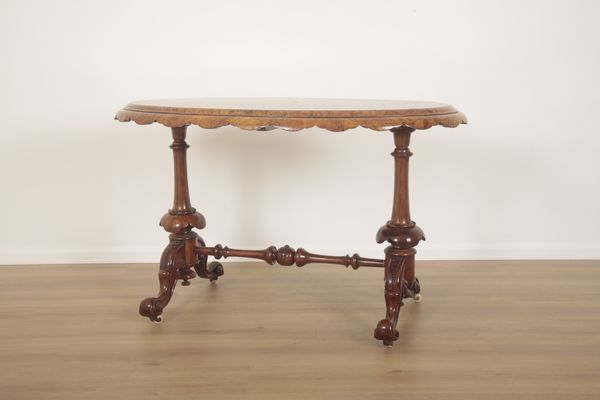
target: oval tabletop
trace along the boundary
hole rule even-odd
[[[437,125],[453,127],[466,122],[466,117],[449,104],[414,101],[386,100],[332,99],[260,98],[197,98],[193,99],[178,99],[148,100],[131,102],[118,112],[115,118],[122,122],[133,121],[139,124],[148,124],[157,122],[169,127],[179,127],[193,124],[205,128],[216,128],[229,125],[249,130],[268,130],[276,128],[295,131],[316,126],[331,131],[342,131],[358,127],[362,127],[378,131],[389,130],[395,127],[406,126],[418,129],[426,129]]]

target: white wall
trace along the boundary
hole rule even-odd
[[[419,258],[461,259],[474,258],[600,258],[599,118],[600,109],[600,1],[314,1],[47,1],[1,0],[0,5],[0,105],[1,124],[0,170],[1,196],[0,263],[112,262],[156,261],[168,238],[157,222],[171,204],[172,178],[169,130],[159,125],[143,126],[114,122],[114,113],[128,101],[145,98],[215,96],[338,97],[431,100],[451,103],[468,115],[471,124],[454,129],[435,128],[413,134],[411,169],[411,214],[429,238],[419,246]],[[254,133],[225,128],[209,131],[189,128],[191,201],[206,217],[209,225],[200,233],[210,245],[219,242],[236,247],[261,248],[271,244],[301,246],[313,251],[381,255],[382,245],[375,245],[375,232],[390,216],[392,191],[391,135],[359,129],[336,134],[319,131]]]

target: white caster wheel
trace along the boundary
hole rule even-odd
[[[163,320],[162,315],[158,315],[160,316],[157,316],[157,319],[152,321],[154,323],[158,325],[162,324]]]
[[[422,298],[422,296],[419,292],[418,294],[415,294],[414,297],[413,296],[415,302],[421,302]]]

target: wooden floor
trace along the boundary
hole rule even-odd
[[[408,299],[400,314],[400,338],[391,349],[372,338],[376,322],[384,316],[382,270],[365,268],[355,271],[336,266],[279,267],[253,263],[225,264],[225,274],[215,286],[196,278],[189,287],[178,286],[160,326],[136,315],[139,300],[157,292],[156,265],[25,266],[0,268],[0,399],[23,399],[359,399],[600,399],[600,261],[472,262],[420,262],[416,267],[424,290],[421,304]]]

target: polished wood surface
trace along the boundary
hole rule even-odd
[[[273,98],[197,98],[195,99],[174,99],[146,100],[131,102],[117,113],[116,118],[120,121],[134,121],[139,124],[160,123],[169,127],[178,127],[194,124],[206,128],[215,128],[229,125],[251,130],[267,130],[279,128],[293,131],[316,126],[331,131],[342,131],[360,126],[375,130],[388,130],[395,127],[406,126],[416,129],[425,129],[437,125],[453,127],[466,122],[466,117],[450,105],[441,103],[393,100],[326,99]]]
[[[361,257],[357,254],[341,256],[337,256],[323,255],[310,253],[302,248],[295,249],[287,245],[278,248],[274,246],[270,246],[262,250],[254,250],[234,249],[219,244],[213,247],[199,246],[195,248],[195,252],[200,255],[216,257],[216,259],[234,257],[239,257],[259,259],[271,265],[278,264],[284,266],[295,265],[299,267],[315,263],[341,265],[355,269],[362,267],[384,267],[384,262],[380,259],[374,259]]]
[[[379,321],[374,331],[374,337],[382,341],[384,345],[390,346],[399,338],[399,331],[396,329],[400,310],[404,304],[403,299],[409,297],[419,300],[420,284],[415,275],[415,248],[421,240],[425,240],[424,233],[410,218],[408,186],[409,166],[409,159],[412,153],[409,149],[410,137],[414,129],[407,127],[392,128],[394,138],[395,150],[391,153],[394,158],[394,192],[391,217],[389,221],[377,231],[376,239],[379,244],[387,241],[390,245],[385,248],[384,271],[384,294],[386,306],[386,313],[385,318]]]
[[[390,346],[400,337],[397,328],[399,311],[408,297],[420,302],[420,283],[415,274],[415,246],[425,238],[423,232],[410,218],[408,198],[408,160],[412,154],[409,149],[410,135],[416,129],[404,126],[391,129],[396,149],[391,153],[395,161],[394,193],[391,218],[376,234],[377,243],[387,241],[390,245],[384,250],[385,256],[384,260],[362,258],[358,254],[342,256],[312,254],[301,248],[297,251],[288,245],[278,248],[272,246],[262,250],[233,249],[219,245],[209,247],[193,229],[202,229],[206,226],[204,217],[191,206],[188,183],[186,153],[188,146],[185,140],[187,126],[172,128],[173,142],[171,146],[174,162],[174,194],[173,207],[161,218],[160,225],[170,234],[168,244],[161,256],[158,275],[159,289],[157,296],[144,298],[139,305],[139,313],[154,322],[161,323],[163,311],[170,302],[178,281],[182,281],[182,286],[189,286],[190,280],[198,276],[214,282],[224,274],[224,267],[217,261],[208,262],[208,258],[247,257],[261,259],[270,264],[277,263],[284,266],[296,265],[300,267],[310,263],[342,264],[357,269],[361,266],[384,267],[384,295],[386,307],[385,318],[378,322],[374,331],[374,338],[382,341],[384,345]]]
[[[187,160],[186,151],[189,146],[186,142],[186,127],[172,128],[173,142],[170,146],[173,152],[174,166],[174,194],[173,207],[160,219],[160,225],[169,233],[169,243],[161,255],[158,277],[159,281],[159,291],[156,297],[145,297],[139,305],[139,313],[155,322],[162,322],[162,312],[171,299],[177,281],[181,280],[184,286],[189,286],[189,280],[198,276],[215,282],[224,272],[223,267],[218,262],[208,263],[205,256],[198,257],[194,252],[195,246],[204,246],[203,240],[193,230],[194,228],[201,229],[206,225],[204,216],[191,206],[187,174]]]
[[[227,277],[213,286],[197,280],[187,290],[176,292],[163,325],[150,324],[135,315],[137,302],[155,282],[155,265],[93,265],[0,267],[0,398],[9,400],[154,399],[354,399],[467,400],[594,400],[600,397],[600,261],[568,261],[422,262],[418,262],[419,277],[427,282],[422,303],[407,302],[400,317],[400,341],[390,350],[371,340],[373,315],[381,312],[381,269],[369,268],[351,271],[336,267],[315,265],[299,270],[269,266],[262,263],[226,263]]]
[[[174,167],[174,194],[173,207],[162,217],[160,224],[169,234],[169,243],[162,254],[158,273],[159,289],[157,296],[144,298],[139,306],[139,314],[157,323],[162,322],[162,313],[170,301],[178,281],[189,287],[190,280],[198,276],[214,282],[224,273],[224,267],[217,261],[208,262],[208,258],[247,257],[261,259],[270,264],[303,266],[310,263],[342,264],[357,269],[361,266],[384,267],[384,294],[386,310],[385,317],[378,322],[374,331],[374,338],[382,341],[384,345],[390,346],[400,337],[397,328],[400,309],[404,304],[403,299],[410,298],[420,302],[421,285],[415,274],[415,247],[425,238],[423,232],[410,218],[408,186],[410,152],[409,147],[411,133],[418,129],[425,129],[435,125],[453,127],[466,122],[465,116],[449,105],[439,103],[371,100],[291,99],[255,99],[216,98],[210,99],[181,99],[142,101],[131,103],[117,113],[118,121],[134,121],[141,124],[159,122],[172,128]],[[342,131],[353,127],[362,126],[377,130],[390,130],[394,139],[394,190],[391,219],[376,232],[377,243],[389,242],[383,260],[362,258],[358,254],[342,256],[312,254],[300,247],[297,251],[288,245],[278,248],[272,246],[262,250],[235,249],[219,245],[209,246],[192,230],[205,228],[205,218],[190,204],[186,155],[186,132],[188,124],[196,124],[206,128],[233,125],[246,129],[265,130],[277,127],[294,130],[315,126],[332,131]]]

